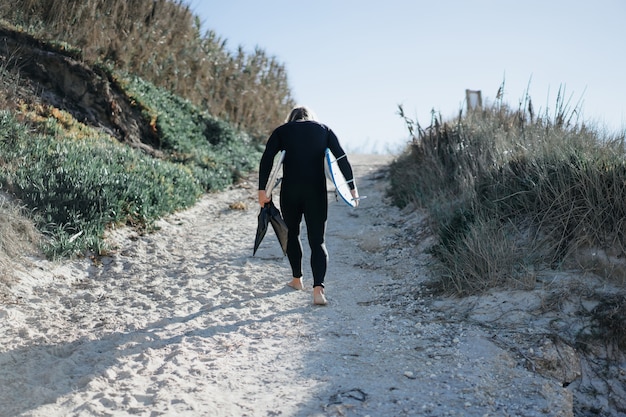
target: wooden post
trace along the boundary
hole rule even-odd
[[[478,110],[482,109],[482,101],[481,90],[474,90],[466,89],[466,95],[467,111],[469,112],[474,110]]]

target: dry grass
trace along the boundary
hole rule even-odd
[[[519,289],[532,289],[535,285],[535,278],[533,263],[538,253],[526,251],[516,232],[511,225],[502,225],[493,220],[480,219],[468,225],[468,230],[453,243],[438,246],[433,250],[441,262],[439,270],[441,290],[446,293],[457,294],[477,294],[494,287],[503,287]]]
[[[17,262],[23,255],[36,252],[40,236],[33,223],[25,214],[22,208],[9,201],[6,195],[0,194],[0,291],[4,287],[10,285],[14,278],[13,273],[13,269]]]
[[[626,142],[623,134],[612,137],[601,136],[596,130],[576,121],[577,109],[572,109],[560,91],[554,115],[536,116],[530,104],[515,111],[499,103],[448,122],[435,117],[427,130],[409,119],[400,111],[415,139],[404,154],[391,166],[392,196],[400,207],[413,202],[430,210],[433,230],[439,235],[439,244],[434,251],[442,265],[443,287],[458,295],[473,294],[489,288],[516,285],[533,285],[524,275],[524,270],[570,265],[580,251],[589,248],[611,253],[616,260],[626,255],[626,192],[624,186],[626,182]]]
[[[4,293],[4,289],[14,281],[14,269],[23,255],[27,253],[33,253],[37,251],[40,235],[31,219],[27,216],[25,210],[14,203],[11,197],[0,190],[0,297]],[[15,110],[26,97],[31,95],[22,85],[25,80],[21,80],[19,74],[7,70],[6,66],[11,64],[6,61],[12,59],[9,57],[0,64],[0,105],[0,109],[11,109]]]

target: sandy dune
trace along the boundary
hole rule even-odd
[[[554,379],[542,377],[520,365],[516,358],[490,341],[493,335],[461,320],[451,320],[444,307],[434,308],[433,299],[420,292],[418,283],[427,277],[427,234],[407,241],[406,228],[424,230],[420,214],[405,214],[385,204],[386,176],[378,171],[390,160],[387,156],[351,156],[362,195],[368,196],[355,211],[331,197],[327,243],[330,254],[326,307],[313,307],[308,262],[305,274],[306,291],[295,291],[285,286],[291,271],[270,230],[255,258],[251,255],[258,211],[254,179],[219,194],[205,196],[195,207],[158,222],[159,231],[141,236],[123,229],[110,236],[119,247],[111,256],[95,261],[88,259],[56,264],[33,258],[31,267],[19,273],[20,283],[12,288],[11,301],[0,306],[0,416],[27,416],[423,416],[543,416],[572,415],[572,394]],[[248,209],[237,209],[237,203],[243,202]]]

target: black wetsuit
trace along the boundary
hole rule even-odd
[[[275,129],[271,134],[260,162],[259,175],[259,190],[265,190],[271,172],[275,155],[281,150],[285,150],[280,198],[280,205],[283,217],[288,227],[287,255],[292,269],[293,277],[302,277],[302,249],[300,239],[300,225],[303,215],[307,227],[308,239],[311,250],[311,266],[315,286],[323,286],[327,268],[328,256],[324,241],[328,206],[326,180],[324,169],[325,150],[329,148],[338,161],[339,166],[346,180],[353,180],[353,172],[344,151],[340,145],[336,136],[327,126],[314,121],[304,121],[300,120],[287,123]],[[350,188],[354,190],[354,182],[350,181]]]

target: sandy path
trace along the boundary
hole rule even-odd
[[[358,210],[351,210],[342,203],[331,201],[327,245],[331,255],[327,283],[328,307],[312,306],[310,275],[305,267],[306,291],[295,291],[285,286],[291,271],[270,230],[255,258],[251,256],[257,213],[254,182],[205,198],[193,208],[159,222],[159,231],[141,237],[125,230],[111,237],[120,243],[118,251],[98,264],[85,260],[54,265],[38,259],[13,290],[13,303],[0,306],[0,416],[316,416],[571,415],[571,396],[556,383],[536,375],[519,366],[509,354],[497,348],[482,331],[461,322],[445,320],[446,312],[431,310],[432,300],[420,294],[416,283],[426,276],[425,241],[407,247],[403,232],[406,225],[418,226],[422,220],[416,213],[408,217],[384,204],[385,177],[377,172],[389,160],[385,156],[352,156],[361,194],[367,196]],[[242,201],[248,210],[230,209],[228,204]]]

